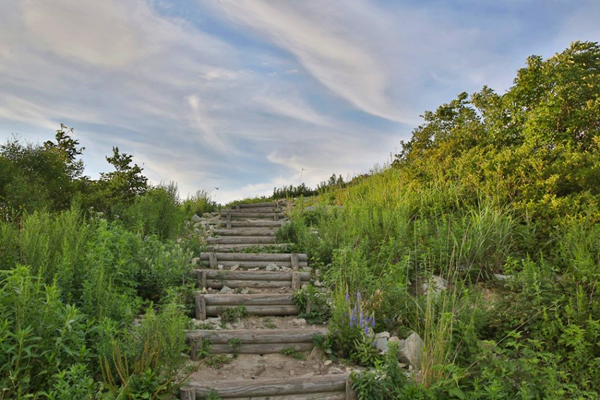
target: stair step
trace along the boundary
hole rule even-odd
[[[294,280],[293,282],[294,271],[238,271],[206,269],[196,269],[193,273],[197,279],[198,287],[206,287],[216,289],[220,289],[224,286],[231,288],[293,288]],[[296,272],[298,281],[296,289],[304,283],[308,283],[310,279],[310,272]]]
[[[227,236],[223,237],[210,237],[206,239],[206,242],[210,244],[275,244],[276,240],[274,236]]]
[[[267,218],[276,221],[282,218],[286,215],[281,212],[250,212],[244,211],[242,212],[233,212],[229,213],[231,215],[231,219],[257,218]],[[221,217],[226,217],[229,212],[225,211],[221,211]]]
[[[276,231],[272,229],[261,229],[251,228],[245,229],[214,229],[213,233],[218,236],[276,236]]]
[[[238,353],[243,354],[267,354],[280,353],[282,350],[291,348],[297,351],[311,351],[314,346],[313,339],[316,336],[321,336],[326,334],[328,330],[325,328],[310,328],[308,329],[278,329],[274,330],[262,329],[220,330],[192,330],[186,332],[186,340],[192,345],[191,359],[196,361],[198,350],[202,340],[210,340],[211,344],[210,351],[213,354],[233,353],[233,348],[229,344],[231,340],[239,340],[239,346],[234,350]]]
[[[254,208],[262,208],[266,207],[275,208],[285,206],[285,202],[264,202],[260,203],[249,203],[239,204],[232,207],[230,208],[234,208],[238,207],[243,209]]]
[[[196,319],[200,320],[204,320],[208,317],[212,317],[217,316],[224,311],[228,309],[240,306],[244,306],[249,314],[254,315],[275,316],[296,315],[300,312],[291,294],[208,294],[196,293],[195,297],[196,313]]]
[[[231,220],[231,228],[248,227],[253,227],[257,228],[262,227],[268,227],[277,228],[282,226],[286,221],[273,221],[265,220],[245,221],[241,221]],[[227,226],[227,221],[220,221],[220,226]]]
[[[282,212],[281,208],[274,207],[270,207],[265,207],[242,208],[238,209],[232,208],[221,210],[222,213],[235,213],[258,212],[265,213]]]
[[[192,382],[181,388],[181,400],[198,400],[204,398],[213,390],[223,399],[302,399],[319,400],[350,399],[355,398],[350,388],[349,374],[332,374],[328,375],[305,377],[290,377],[285,379],[255,380],[237,380],[214,382]]]
[[[228,253],[214,253],[214,259],[212,268],[216,269],[218,265],[222,265],[226,268],[237,265],[241,268],[256,268],[265,267],[270,264],[274,264],[280,267],[293,267],[292,258],[292,254],[288,253],[237,253],[232,252]],[[211,268],[210,258],[213,253],[204,252],[200,254],[200,262],[203,267]],[[297,254],[298,260],[298,268],[304,268],[308,266],[308,258],[306,254]]]
[[[241,244],[219,244],[208,246],[208,251],[228,252],[232,252],[242,250],[248,248],[271,248],[288,249],[291,245],[290,243],[274,244],[264,244],[246,243]]]

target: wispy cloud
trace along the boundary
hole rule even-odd
[[[127,0],[18,0],[0,2],[0,139],[17,132],[25,139],[47,140],[62,121],[73,128],[85,148],[86,173],[95,176],[108,168],[104,157],[114,144],[133,156],[153,182],[176,180],[184,197],[200,188],[211,189],[221,202],[238,197],[269,194],[273,187],[303,181],[313,186],[334,173],[343,175],[363,172],[378,162],[384,162],[419,121],[419,113],[447,101],[463,90],[474,91],[484,83],[501,90],[510,85],[514,72],[530,54],[552,55],[573,40],[600,38],[600,8],[592,0],[568,4],[559,0],[503,3],[464,1],[397,2],[356,0],[334,1],[199,0],[194,2]]]

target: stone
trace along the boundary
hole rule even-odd
[[[289,372],[290,376],[295,376],[296,374],[294,370],[290,370]]]
[[[228,287],[227,286],[223,286],[223,287],[219,292],[219,293],[224,294],[234,294],[235,292],[235,290]]]
[[[279,269],[279,267],[274,263],[270,263],[265,267],[266,271],[278,271]]]
[[[191,264],[195,266],[196,264],[197,266],[200,260],[200,258],[198,257],[194,257],[193,259],[192,257]]]
[[[224,266],[220,264],[216,267],[218,268],[216,269],[223,270]]]
[[[303,318],[296,318],[298,319],[293,319],[292,322],[295,325],[301,326],[305,326],[307,323],[307,321]]]
[[[398,346],[402,340],[400,339],[396,336],[393,336],[389,338],[388,341],[389,344],[394,343],[398,343]]]
[[[424,342],[416,332],[413,332],[410,336],[403,341],[400,342],[399,355],[400,361],[407,364],[411,366],[416,370],[420,370],[421,364],[421,357],[424,345]]]
[[[332,360],[327,360],[324,362],[324,366],[328,366],[332,364],[333,363]]]
[[[266,368],[265,366],[261,365],[259,366],[253,367],[251,371],[251,378],[254,379],[255,379],[263,373],[265,372]]]
[[[381,332],[376,334],[375,335],[375,339],[374,343],[375,347],[379,350],[381,354],[385,354],[388,350],[388,340],[390,337],[390,333],[388,332]]]
[[[508,281],[513,279],[513,275],[512,275],[494,274],[493,275],[496,280],[503,281]]]
[[[319,280],[317,280],[314,282],[314,286],[317,287],[323,287],[323,283]]]
[[[236,264],[232,266],[231,265],[230,270],[234,271],[238,269],[240,267],[239,264]]]
[[[196,222],[200,222],[201,220],[201,218],[196,214],[194,214],[192,218],[192,221],[196,223]]]
[[[444,278],[434,275],[432,275],[430,279],[422,285],[423,292],[426,296],[429,292],[430,287],[434,297],[438,297],[441,293],[447,289],[448,282]]]
[[[314,361],[318,361],[322,360],[325,355],[324,351],[320,348],[316,346],[314,346],[310,353],[308,357],[309,360]]]
[[[342,374],[345,372],[341,369],[336,367],[332,367],[329,369],[329,373],[332,374]]]

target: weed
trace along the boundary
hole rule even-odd
[[[285,348],[281,350],[281,354],[283,354],[291,357],[298,360],[306,360],[306,354],[302,352],[298,351],[292,347],[288,347],[290,348]]]

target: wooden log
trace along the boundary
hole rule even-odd
[[[291,262],[274,261],[268,262],[270,261],[219,261],[218,265],[221,265],[225,268],[231,267],[236,265],[240,268],[258,268],[265,267],[269,264],[273,263],[280,267],[286,267],[291,268]],[[302,261],[298,263],[300,268],[304,268],[308,266],[308,262]],[[201,265],[209,269],[209,265],[207,261],[201,261]],[[253,272],[258,272],[257,270]]]
[[[229,270],[210,270],[196,269],[193,273],[197,276],[204,272],[207,279],[216,280],[222,279],[223,280],[254,280],[277,281],[291,281],[292,277],[292,271],[266,271],[262,270],[258,271],[243,271],[237,270],[233,271]],[[310,272],[299,272],[301,280],[307,281],[310,280]]]
[[[226,286],[233,289],[240,288],[268,289],[285,288],[292,288],[292,281],[279,281],[257,280],[212,280],[208,279],[207,282],[206,287],[214,289],[220,289]]]
[[[203,294],[207,306],[230,306],[245,305],[249,306],[268,305],[295,305],[295,302],[290,294]]]
[[[226,236],[275,236],[276,232],[272,229],[256,228],[250,228],[246,229],[240,228],[235,229],[214,229],[213,232],[215,235]]]
[[[247,248],[263,248],[267,247],[278,248],[286,250],[291,244],[290,243],[274,244],[259,244],[245,243],[243,244],[224,244],[218,245],[220,244],[212,245],[208,246],[209,249],[213,251],[228,252],[232,252]]]
[[[284,217],[284,214],[282,212],[276,213],[278,212],[256,212],[248,211],[240,212],[222,211],[221,214],[222,216],[226,216],[228,221],[236,219],[253,218],[267,218],[271,219],[278,216]],[[277,221],[277,219],[274,220]]]
[[[217,264],[217,256],[215,252],[211,252],[209,253],[203,253],[206,254],[208,256],[210,268],[213,269],[217,269],[218,265]],[[201,256],[202,258],[202,253]]]
[[[200,270],[196,273],[197,281],[197,287],[204,288],[206,288],[207,282],[207,271],[205,270]]]
[[[241,208],[237,209],[235,208],[223,210],[223,212],[230,212],[233,214],[243,212],[241,213],[252,212],[259,212],[266,213],[281,212],[281,210],[278,210],[277,207],[254,207],[252,208]]]
[[[287,395],[275,396],[263,396],[241,397],[227,398],[227,400],[346,400],[346,392],[323,392],[321,393],[292,394]]]
[[[269,254],[261,253],[216,253],[216,256],[219,261],[267,261],[271,262],[280,261],[285,261],[290,262],[291,258],[291,253],[273,253]],[[200,254],[200,260],[209,259],[209,252],[204,252]],[[299,261],[307,261],[308,259],[307,254],[298,254]]]
[[[248,208],[254,208],[269,207],[274,208],[278,207],[279,203],[277,202],[264,202],[260,203],[244,203],[237,205],[241,208],[247,209]]]
[[[195,307],[196,319],[201,320],[205,320],[207,315],[207,311],[205,295],[201,294],[196,294],[195,297]]]
[[[295,272],[296,271],[299,269],[299,257],[297,253],[291,253],[290,257],[291,259],[292,268]]]
[[[297,306],[293,305],[270,305],[248,306],[244,305],[246,310],[249,315],[272,316],[286,316],[295,315],[299,314],[299,310]],[[220,315],[224,310],[228,308],[232,308],[232,306],[206,306],[206,315],[211,317]]]
[[[247,244],[276,244],[275,236],[239,236],[241,237],[233,236],[226,236],[224,237],[210,237],[206,239],[206,242],[210,244],[238,244],[242,243]]]
[[[231,223],[232,219],[231,217],[231,213],[227,213],[226,216],[226,225],[227,229],[232,229],[232,225]]]
[[[276,221],[262,220],[257,220],[255,221],[231,221],[231,228],[227,228],[229,229],[233,228],[254,227],[252,228],[267,227],[278,228],[284,224],[284,221],[280,221],[274,222]],[[227,221],[221,221],[220,224],[222,226],[227,226]]]
[[[301,285],[300,273],[296,271],[295,270],[292,274],[292,278],[291,285],[292,290],[299,290]]]
[[[180,400],[196,400],[196,392],[193,387],[187,386],[183,386],[185,387],[180,388]]]
[[[352,382],[350,378],[349,377],[346,381],[346,388],[345,392],[346,398],[348,400],[358,400],[358,396],[356,392],[352,389]]]
[[[309,378],[297,377],[274,380],[252,380],[209,382],[203,383],[193,382],[188,385],[193,386],[196,391],[196,395],[201,397],[205,396],[212,390],[216,390],[221,398],[226,399],[245,397],[270,396],[296,395],[329,392],[340,392],[345,393],[347,374],[331,374],[333,375],[315,376]]]
[[[311,351],[315,345],[311,342],[307,343],[280,343],[258,344],[247,344],[243,343],[235,350],[241,354],[270,354],[279,353],[285,349],[293,349],[299,352],[304,352]],[[213,344],[210,351],[214,354],[225,354],[232,353],[232,348],[227,344]]]
[[[237,330],[233,329],[223,330],[194,330],[185,332],[187,340],[196,340],[209,339],[214,344],[227,344],[230,339],[238,339],[245,344],[289,343],[312,343],[314,335],[324,335],[328,332],[328,328],[311,328],[309,329],[278,329],[274,330],[266,329],[249,329]]]

